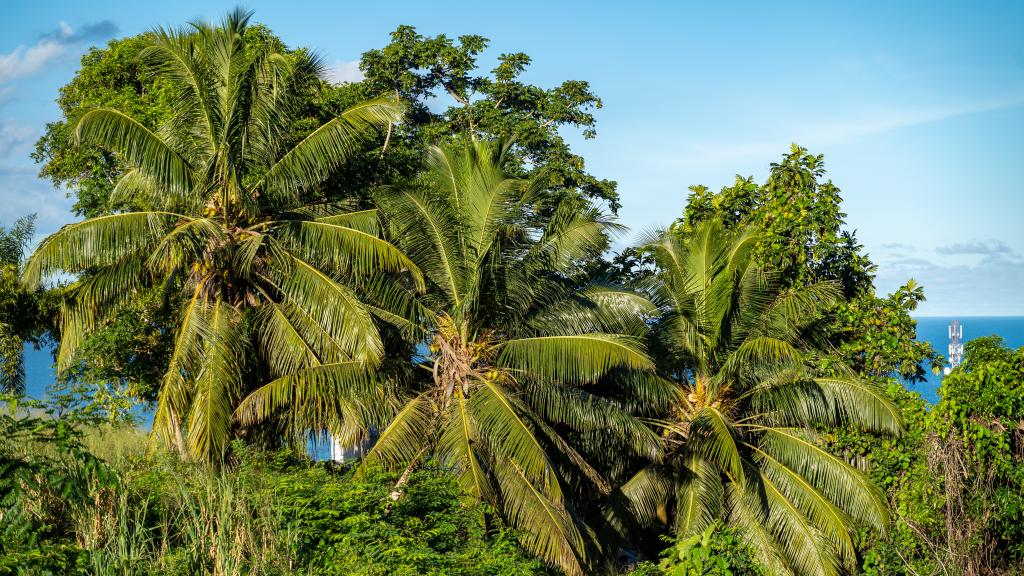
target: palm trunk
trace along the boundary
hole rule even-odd
[[[389,495],[389,499],[393,502],[397,502],[404,494],[404,487],[408,482],[410,476],[416,467],[420,459],[427,449],[425,445],[416,456],[411,460],[409,464],[393,487]]]

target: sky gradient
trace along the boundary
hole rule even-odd
[[[588,80],[605,105],[597,114],[597,139],[586,141],[565,131],[595,176],[617,180],[622,200],[621,221],[633,229],[620,245],[647,228],[666,225],[681,213],[689,184],[705,184],[717,190],[740,174],[761,178],[793,141],[825,156],[831,178],[843,191],[848,222],[879,266],[878,289],[890,292],[911,276],[924,286],[928,300],[917,312],[926,315],[1024,315],[1024,146],[1024,2],[713,3],[588,2],[575,4],[531,1],[469,5],[464,2],[313,3],[240,2],[291,45],[311,46],[333,63],[337,79],[358,78],[357,60],[363,51],[387,44],[389,32],[400,24],[415,25],[422,34],[481,34],[493,41],[481,63],[488,68],[500,53],[522,51],[534,58],[525,80],[549,87],[566,79]],[[217,19],[236,2],[33,2],[7,6],[0,27],[0,225],[29,212],[37,212],[42,235],[74,219],[64,192],[35,177],[38,169],[28,156],[47,122],[59,117],[54,101],[59,87],[72,78],[84,50],[112,38],[139,33],[157,25],[177,25],[194,18]]]

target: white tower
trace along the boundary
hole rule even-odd
[[[963,342],[962,344],[963,331],[962,326],[959,320],[954,320],[948,327],[949,344],[948,349],[949,366],[944,369],[944,374],[949,374],[951,370],[956,368],[961,364],[963,357]]]

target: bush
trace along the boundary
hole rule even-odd
[[[862,573],[871,576],[947,574],[953,576],[964,574],[1024,575],[1024,359],[1024,349],[1010,350],[996,337],[974,339],[966,345],[964,363],[944,379],[939,402],[931,408],[917,396],[894,382],[888,393],[901,409],[906,431],[900,438],[881,438],[854,431],[836,432],[833,446],[852,461],[864,460],[874,481],[887,492],[892,518],[887,534],[880,536],[861,531]]]
[[[763,576],[764,572],[754,560],[750,550],[738,537],[737,531],[717,523],[706,528],[703,533],[676,540],[673,545],[662,553],[663,559],[656,565],[650,562],[642,562],[631,572],[632,576]]]

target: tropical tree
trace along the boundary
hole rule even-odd
[[[18,218],[8,229],[0,226],[0,392],[20,394],[25,392],[25,376],[23,354],[26,343],[37,342],[44,331],[44,324],[39,293],[26,290],[20,284],[20,276],[25,260],[25,256],[35,230],[35,215]]]
[[[639,522],[672,521],[679,538],[699,534],[719,518],[738,530],[758,554],[760,563],[775,574],[832,575],[855,567],[854,527],[867,525],[883,531],[888,517],[882,494],[861,471],[822,448],[815,431],[822,426],[850,425],[867,431],[900,434],[901,422],[898,410],[881,389],[848,373],[835,377],[817,377],[811,367],[823,351],[805,326],[836,299],[840,290],[835,283],[814,283],[783,290],[780,274],[759,267],[753,259],[760,237],[752,228],[729,234],[718,220],[702,222],[684,239],[673,233],[662,234],[649,245],[660,271],[649,292],[663,314],[652,327],[652,347],[658,351],[658,373],[678,386],[678,402],[659,424],[664,445],[664,459],[646,466],[620,488]]]
[[[603,431],[648,458],[657,456],[657,436],[616,402],[586,389],[613,370],[650,371],[654,365],[641,348],[644,311],[655,312],[642,296],[619,288],[581,283],[581,260],[603,250],[616,226],[578,194],[551,199],[542,180],[509,179],[502,170],[509,148],[508,143],[472,141],[450,149],[432,148],[422,186],[392,189],[380,198],[381,209],[409,258],[422,270],[427,290],[419,299],[405,293],[410,320],[405,329],[420,346],[416,354],[422,376],[412,381],[410,397],[371,448],[362,466],[381,465],[403,471],[391,497],[398,499],[411,469],[429,462],[455,473],[468,497],[490,503],[519,531],[523,546],[571,574],[581,574],[587,561],[588,531],[580,525],[568,492],[568,483],[581,483],[608,492],[607,483],[562,433]]]
[[[563,135],[569,130],[578,130],[585,140],[597,135],[595,113],[603,104],[587,81],[567,80],[550,87],[524,82],[524,76],[532,63],[531,56],[521,52],[505,53],[486,58],[498,62],[492,70],[481,69],[479,60],[491,42],[481,35],[461,35],[455,38],[446,35],[424,36],[411,26],[403,25],[392,31],[389,45],[363,53],[359,63],[366,79],[349,86],[353,91],[373,94],[397,92],[410,107],[407,119],[393,134],[389,144],[396,153],[389,155],[390,169],[400,173],[418,169],[424,146],[470,134],[515,140],[507,155],[506,174],[522,179],[543,170],[549,187],[571,190],[603,203],[614,212],[621,205],[616,182],[598,178],[587,171],[585,159],[573,151]]]
[[[140,55],[149,70],[174,85],[173,115],[153,131],[123,112],[103,107],[83,113],[76,126],[77,141],[101,145],[119,155],[132,169],[120,177],[113,194],[136,197],[148,210],[116,212],[66,226],[45,240],[27,262],[23,280],[34,287],[56,272],[78,275],[68,290],[60,314],[59,368],[67,368],[84,337],[144,291],[157,289],[177,310],[173,346],[157,400],[153,434],[196,458],[218,462],[237,431],[232,416],[240,401],[256,386],[284,378],[298,396],[307,388],[333,388],[332,402],[308,421],[291,420],[291,431],[331,427],[336,434],[359,435],[378,404],[365,402],[375,390],[340,386],[338,375],[360,372],[382,360],[382,341],[370,306],[360,301],[353,287],[364,277],[384,271],[408,271],[414,285],[420,283],[416,268],[397,248],[378,237],[374,211],[348,211],[337,205],[306,205],[315,188],[366,140],[400,118],[401,106],[394,98],[379,98],[354,106],[288,148],[283,140],[300,110],[296,87],[324,71],[321,61],[305,52],[285,54],[277,43],[245,43],[250,14],[236,9],[217,26],[198,21],[181,30],[154,29]]]

